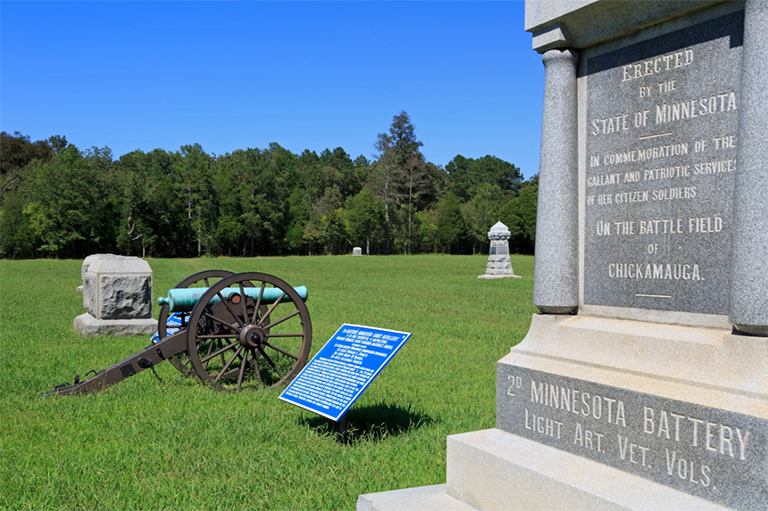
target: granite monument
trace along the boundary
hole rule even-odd
[[[763,155],[768,145],[768,2],[760,0],[742,2],[692,1],[527,0],[525,28],[533,34],[533,49],[543,54],[545,77],[533,302],[538,308],[526,338],[497,363],[496,428],[448,437],[446,485],[360,496],[358,509],[394,509],[402,507],[469,509],[708,509],[766,510],[768,504],[768,161]]]
[[[493,225],[488,233],[488,237],[490,241],[489,255],[485,274],[478,276],[478,279],[520,278],[520,276],[514,274],[509,253],[509,238],[512,236],[506,225],[500,221]]]
[[[83,336],[152,334],[157,328],[156,322],[152,317],[152,271],[147,262],[137,257],[128,257],[109,254],[97,254],[86,257],[81,268],[83,305],[87,312],[75,318],[74,329]]]

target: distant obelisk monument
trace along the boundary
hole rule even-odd
[[[488,237],[490,240],[490,248],[487,266],[485,274],[477,277],[480,279],[521,278],[514,274],[509,253],[508,239],[512,236],[506,225],[499,221],[492,227],[488,233]]]

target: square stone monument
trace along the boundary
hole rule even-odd
[[[115,335],[153,334],[157,327],[156,321],[152,318],[152,271],[147,262],[137,257],[128,257],[109,254],[96,254],[86,257],[81,268],[83,305],[87,312],[74,319],[74,329],[82,335],[87,336],[110,334]]]
[[[497,428],[448,437],[446,485],[360,496],[357,509],[434,508],[473,509],[706,510],[715,509],[768,510],[768,157],[768,2],[555,0],[526,1],[526,30],[533,33],[533,48],[543,54],[545,79],[533,302],[539,309],[524,340],[497,363]]]

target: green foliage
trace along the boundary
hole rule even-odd
[[[285,241],[289,250],[295,253],[299,253],[308,244],[304,238],[304,226],[309,222],[310,218],[308,193],[296,186],[287,201],[289,226],[286,235]]]
[[[35,235],[43,243],[37,248],[45,254],[56,257],[69,256],[74,258],[93,250],[105,236],[109,236],[112,209],[106,194],[110,177],[103,166],[111,167],[111,155],[108,149],[94,151],[85,156],[73,146],[69,146],[47,163],[38,163],[27,167],[29,176],[27,201],[22,211]]]
[[[533,253],[535,242],[536,218],[538,186],[538,174],[530,180],[524,183],[519,196],[511,199],[502,207],[499,213],[500,220],[509,228],[511,235],[509,242],[511,253]]]
[[[24,208],[27,202],[21,193],[12,193],[7,197],[0,212],[0,253],[3,257],[18,258],[37,254],[38,248],[42,243],[32,224],[32,220],[29,215],[24,213]]]
[[[163,218],[170,206],[163,200],[172,200],[167,177],[172,168],[172,159],[161,150],[146,154],[141,151],[134,151],[123,156],[115,165],[115,185],[118,192],[117,198],[121,213],[121,217],[117,237],[117,247],[124,253],[128,255],[140,254],[145,257],[154,253],[157,248],[159,239],[171,234],[163,231]]]
[[[381,226],[384,216],[383,205],[374,196],[370,188],[363,188],[356,196],[349,200],[347,211],[349,226],[350,241],[357,245],[366,245],[366,254],[370,254],[370,246],[371,240],[376,234],[377,229]]]
[[[193,239],[197,245],[196,255],[201,257],[204,238],[210,234],[209,230],[208,215],[212,208],[213,198],[211,194],[211,183],[210,183],[212,160],[210,156],[204,152],[199,144],[182,146],[179,155],[175,160],[173,167],[173,174],[178,194],[182,199],[187,219],[187,257],[191,257]]]
[[[67,141],[66,136],[54,135],[49,138],[47,142],[53,150],[55,154],[60,154],[72,145]]]
[[[465,228],[464,221],[461,212],[460,204],[459,200],[453,192],[448,192],[438,205],[436,222],[437,232],[437,241],[443,250],[450,253],[451,246],[456,244],[459,240]]]
[[[277,399],[281,390],[225,394],[210,390],[196,379],[184,380],[167,362],[156,367],[165,384],[146,371],[94,395],[40,398],[40,394],[91,369],[103,369],[147,346],[148,336],[81,338],[72,330],[72,318],[83,312],[81,295],[77,293],[81,261],[1,261],[0,328],[0,507],[4,510],[205,510],[228,509],[292,510],[354,510],[358,494],[445,483],[446,436],[495,426],[495,365],[525,334],[535,309],[532,304],[533,257],[513,256],[512,263],[521,280],[477,281],[486,264],[486,256],[415,256],[379,257],[152,259],[155,298],[193,272],[214,268],[235,271],[263,271],[309,288],[308,307],[313,325],[313,356],[344,322],[413,332],[413,336],[348,411],[350,433],[345,440],[334,434],[327,420]]]
[[[423,199],[434,199],[435,183],[434,175],[437,169],[433,165],[428,165],[419,149],[424,144],[416,139],[415,128],[406,112],[402,110],[393,120],[388,133],[379,133],[375,147],[380,153],[373,177],[373,188],[384,202],[387,239],[387,254],[391,253],[392,218],[397,216],[396,207],[404,202],[407,213],[407,226],[395,225],[394,229],[400,231],[396,244],[404,246],[404,253],[411,253],[413,232],[413,216],[418,205],[424,203]]]
[[[216,236],[217,248],[221,251],[228,251],[227,255],[232,256],[232,250],[237,248],[245,237],[245,233],[244,226],[233,217],[228,215],[223,215],[219,217],[218,226],[216,232]]]
[[[330,211],[322,217],[321,224],[321,239],[323,243],[327,248],[329,255],[345,253],[347,250],[347,224],[345,210],[341,207]]]
[[[487,236],[489,228],[499,220],[498,213],[503,194],[500,188],[495,184],[484,183],[483,185],[475,186],[476,192],[472,200],[462,205],[461,209],[468,240],[472,245],[472,253],[485,252],[484,248],[490,243]]]
[[[416,231],[418,234],[417,238],[418,246],[420,252],[438,252],[438,229],[436,224],[437,210],[430,210],[428,211],[419,211],[416,215]]]
[[[287,232],[285,241],[287,245],[291,250],[295,252],[299,252],[307,243],[304,237],[304,233],[305,234],[303,225],[299,224],[292,224]]]
[[[30,138],[17,131],[12,135],[2,131],[0,135],[0,204],[2,204],[6,191],[15,190],[22,178],[22,173],[24,168],[33,161],[37,160],[43,162],[49,161],[53,155],[53,148],[45,141],[31,142]]]
[[[495,183],[503,192],[519,192],[523,179],[519,168],[510,163],[489,155],[476,160],[458,155],[447,164],[445,169],[448,176],[448,185],[451,191],[463,202],[469,201],[477,192],[477,187]]]
[[[297,155],[275,143],[264,149],[248,148],[217,156],[206,153],[199,144],[184,145],[177,151],[132,151],[114,161],[109,147],[79,151],[61,135],[35,142],[20,133],[0,133],[0,258],[64,257],[81,258],[95,252],[110,252],[147,257],[175,257],[340,254],[360,245],[370,254],[445,252],[460,254],[486,252],[488,228],[500,219],[511,226],[513,251],[533,253],[537,180],[523,182],[518,168],[489,154],[476,160],[458,155],[444,168],[425,161],[412,119],[403,111],[394,116],[388,131],[378,135],[375,146],[379,153],[372,162],[361,155],[354,159],[341,147],[316,152],[307,150]]]

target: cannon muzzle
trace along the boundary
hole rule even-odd
[[[191,312],[199,299],[207,292],[209,288],[174,288],[169,290],[168,297],[158,297],[158,305],[168,305],[170,312]],[[288,302],[292,301],[290,297],[279,288],[274,287],[272,288],[264,288],[261,300],[261,304],[272,304],[279,300],[282,302]],[[247,287],[243,289],[247,296],[257,300],[261,291],[260,287]],[[234,294],[240,294],[240,289],[229,287],[221,290],[219,294],[224,298],[228,298]],[[308,292],[305,286],[293,287],[302,300],[306,301],[308,296]],[[210,304],[217,303],[221,300],[218,295],[211,298]]]

